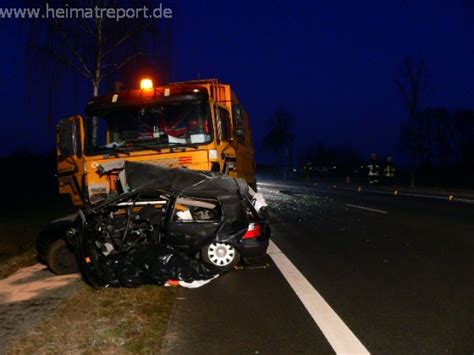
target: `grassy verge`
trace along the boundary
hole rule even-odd
[[[134,289],[116,288],[108,288],[96,290],[84,285],[80,291],[57,307],[51,316],[41,322],[36,328],[14,344],[9,350],[10,354],[77,353],[87,354],[102,353],[138,353],[145,354],[157,352],[161,337],[166,329],[171,313],[175,297],[176,289],[153,286],[146,286]]]

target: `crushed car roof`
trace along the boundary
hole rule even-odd
[[[132,162],[127,161],[124,163],[126,184],[127,188],[131,190],[146,189],[160,189],[180,194],[181,193],[191,196],[199,197],[203,196],[210,197],[216,197],[224,195],[234,195],[238,194],[245,197],[248,193],[248,185],[244,180],[238,179],[223,175],[210,172],[197,171],[184,168],[177,168],[173,169],[163,166]]]

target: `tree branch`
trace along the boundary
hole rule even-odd
[[[122,63],[118,64],[107,64],[103,66],[102,67],[103,71],[105,72],[105,68],[108,67],[114,67],[108,73],[103,73],[100,78],[101,80],[107,76],[118,70],[119,70],[131,62],[131,61],[140,56],[144,56],[145,54],[141,52],[139,52],[132,55],[125,59]]]
[[[56,29],[58,32],[63,38],[66,44],[76,58],[82,66],[82,67],[84,71],[90,79],[92,76],[92,74],[90,70],[82,57],[72,43],[69,42],[69,38],[66,32],[62,31],[56,21]]]
[[[122,37],[104,52],[101,57],[102,59],[106,57],[110,54],[117,48],[120,46],[129,39],[146,28],[152,24],[152,21],[148,21],[142,26],[138,26],[135,28],[125,33],[123,37]]]

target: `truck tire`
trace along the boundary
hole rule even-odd
[[[66,242],[62,239],[58,239],[51,244],[48,249],[47,256],[47,262],[50,269],[56,274],[60,275],[65,274],[69,274],[74,273],[78,271],[78,267],[77,262],[75,256],[71,250],[67,247]]]

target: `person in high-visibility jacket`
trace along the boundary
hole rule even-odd
[[[393,163],[392,157],[387,157],[385,164],[384,171],[383,170],[385,181],[389,184],[393,184],[395,177],[396,170]]]
[[[369,185],[373,185],[378,183],[379,182],[380,170],[380,164],[379,166],[377,155],[374,153],[372,153],[371,156],[369,163],[367,166],[368,172]]]

